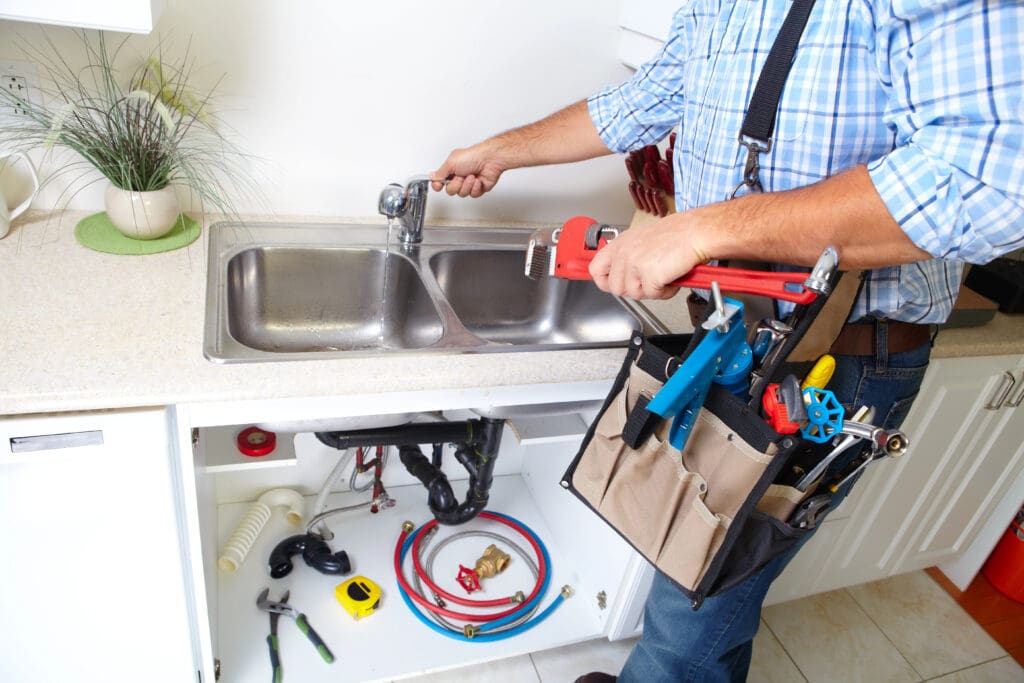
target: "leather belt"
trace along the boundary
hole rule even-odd
[[[931,325],[881,319],[844,324],[830,350],[831,354],[870,356],[875,354],[875,335],[876,325],[885,325],[887,329],[887,350],[889,354],[904,352],[917,348],[930,340],[932,334]]]

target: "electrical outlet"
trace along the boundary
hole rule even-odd
[[[27,81],[24,76],[4,75],[0,77],[0,86],[10,92],[23,99],[27,99],[28,93],[28,88]],[[20,105],[16,105],[11,106],[12,113],[16,115],[22,115],[26,113],[25,109]]]
[[[16,94],[22,99],[32,103],[39,103],[40,94],[38,73],[35,63],[7,60],[0,60],[0,87]],[[0,103],[0,126],[5,119],[14,119],[25,114],[23,108]]]

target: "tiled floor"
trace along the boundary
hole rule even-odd
[[[769,607],[763,611],[761,629],[755,638],[750,683],[806,683],[937,681],[944,683],[1001,683],[1024,682],[1024,669],[958,605],[952,597],[922,571]],[[410,679],[415,683],[572,683],[578,675],[590,671],[617,672],[627,656],[633,641],[613,643],[598,640],[461,670]]]

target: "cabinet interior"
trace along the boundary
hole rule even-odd
[[[342,666],[345,680],[389,680],[517,655],[600,637],[632,636],[638,625],[639,604],[633,587],[645,568],[625,542],[558,483],[577,450],[591,416],[574,413],[516,419],[505,423],[487,509],[509,515],[534,530],[550,554],[551,579],[537,613],[549,605],[567,584],[574,593],[534,628],[495,642],[466,642],[436,633],[416,618],[399,595],[392,561],[404,520],[418,526],[431,520],[426,488],[405,470],[394,447],[388,447],[382,482],[395,505],[372,514],[369,505],[333,515],[325,521],[335,537],[328,543],[333,551],[346,550],[353,570],[344,576],[322,575],[295,555],[291,574],[281,579],[270,578],[268,557],[280,540],[304,531],[318,491],[343,452],[321,444],[312,433],[278,434],[274,453],[257,459],[242,455],[235,446],[235,436],[250,424],[200,428],[193,449],[206,601],[213,651],[222,680],[257,680],[271,674],[267,643],[269,617],[255,605],[259,591],[269,587],[271,600],[290,589],[290,603],[305,614],[336,657],[327,665],[286,616],[279,619],[278,634],[282,662],[292,680],[336,680]],[[218,568],[217,560],[223,546],[254,501],[265,491],[281,487],[294,489],[306,498],[306,517],[297,527],[288,524],[283,507],[273,511],[239,569],[230,573]],[[460,564],[471,566],[490,541],[476,535],[453,539],[435,560],[434,578],[451,593],[462,590],[455,578]],[[382,589],[380,608],[356,621],[335,599],[335,586],[358,574],[369,578]],[[532,589],[535,579],[514,552],[508,573],[488,580],[473,599],[490,599]],[[369,502],[372,493],[349,490],[349,473],[355,462],[353,457],[327,499],[327,509]],[[529,551],[527,541],[506,526],[478,518],[460,526],[442,528],[435,542],[454,532],[495,531]],[[464,499],[469,475],[453,457],[451,444],[444,446],[443,468],[459,501]],[[475,417],[467,411],[448,411],[445,419]],[[432,447],[423,444],[422,450],[429,457]]]

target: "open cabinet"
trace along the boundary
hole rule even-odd
[[[570,413],[538,405],[504,423],[487,510],[505,514],[525,524],[541,539],[550,556],[550,581],[536,615],[552,604],[566,585],[573,593],[533,627],[493,642],[466,642],[437,633],[418,619],[400,597],[393,564],[396,545],[406,519],[418,526],[433,519],[427,504],[427,489],[405,470],[393,446],[385,449],[387,460],[380,479],[395,505],[370,512],[371,492],[351,490],[352,457],[327,499],[327,508],[365,504],[327,518],[331,551],[345,550],[351,562],[351,573],[341,576],[324,575],[294,556],[292,571],[282,579],[270,578],[268,559],[272,550],[284,538],[304,532],[317,494],[344,452],[322,444],[311,432],[279,432],[273,454],[253,458],[239,453],[235,439],[250,423],[205,426],[191,431],[182,412],[180,430],[192,436],[192,458],[183,466],[184,480],[196,482],[185,495],[192,523],[193,578],[201,624],[197,628],[203,663],[202,680],[262,681],[272,674],[268,650],[269,616],[255,605],[260,591],[269,587],[271,600],[290,590],[289,603],[305,615],[335,656],[333,664],[326,663],[289,618],[281,616],[277,630],[282,666],[290,681],[388,681],[527,653],[595,638],[622,638],[637,634],[648,578],[643,559],[559,483],[586,430],[596,404]],[[444,589],[467,595],[456,579],[460,565],[471,567],[490,542],[511,553],[507,571],[482,582],[483,590],[466,597],[488,599],[532,590],[536,582],[524,559],[502,543],[477,534],[489,531],[503,535],[534,557],[527,542],[509,527],[478,518],[464,524],[441,528],[432,545],[455,533],[470,532],[452,540],[436,553],[433,576]],[[283,508],[274,509],[239,568],[233,572],[217,567],[225,543],[261,493],[283,487],[297,490],[306,500],[306,514],[300,526],[289,525]],[[356,575],[366,576],[381,588],[380,608],[356,620],[335,599],[335,586]],[[455,460],[450,443],[443,448],[443,469],[460,503],[468,486],[468,472]],[[478,417],[468,410],[448,408],[413,420],[464,420]],[[354,483],[360,489],[370,475],[363,474]],[[429,458],[431,445],[420,447]]]

